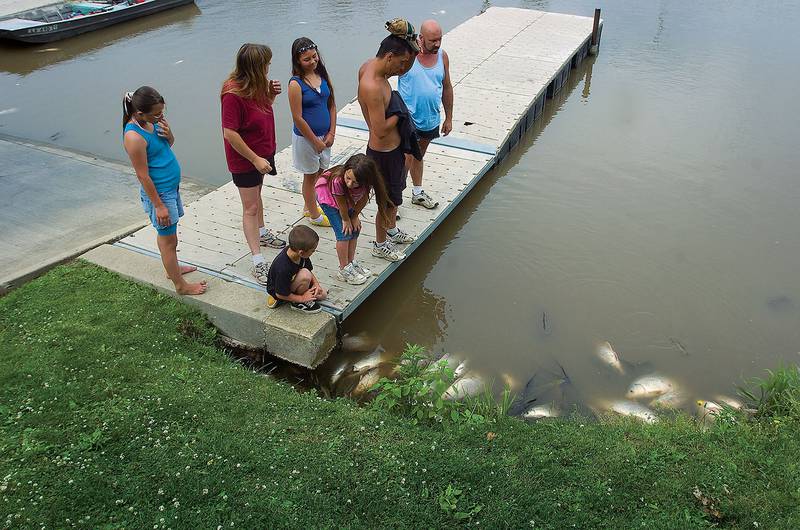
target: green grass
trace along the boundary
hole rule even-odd
[[[705,433],[686,417],[652,426],[623,421],[602,424],[560,420],[528,424],[512,419],[475,427],[417,426],[391,413],[357,407],[347,400],[327,401],[241,368],[214,346],[214,332],[196,310],[86,264],[63,266],[0,300],[0,523],[6,527],[162,528],[231,528],[440,528],[473,526],[493,528],[682,528],[691,527],[800,528],[800,439],[797,420],[790,417],[757,422],[725,422]],[[695,485],[714,503],[722,518],[707,514],[692,494]]]

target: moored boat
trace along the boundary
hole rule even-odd
[[[30,43],[44,43],[59,40],[172,8],[194,2],[194,0],[102,0],[89,2],[61,2],[44,5],[0,17],[0,38]]]

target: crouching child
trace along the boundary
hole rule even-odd
[[[288,244],[271,263],[267,276],[268,308],[275,308],[285,303],[289,303],[293,309],[302,313],[311,314],[320,312],[322,308],[317,301],[326,299],[327,291],[322,287],[312,271],[313,267],[310,257],[316,249],[319,241],[319,237],[316,232],[307,226],[301,225],[293,228],[290,232],[288,238]]]

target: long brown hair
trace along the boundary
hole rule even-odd
[[[335,166],[329,170],[330,174],[327,179],[327,185],[332,195],[332,187],[334,179],[339,178],[343,178],[344,173],[348,170],[352,170],[355,177],[360,186],[364,188],[367,194],[374,189],[376,202],[379,214],[388,225],[389,217],[386,211],[387,207],[394,206],[387,193],[384,180],[376,163],[371,159],[361,152],[353,155],[342,165]],[[345,186],[345,191],[349,200],[354,202],[350,194],[350,189]]]
[[[235,67],[223,84],[221,95],[228,93],[233,93],[243,98],[252,100],[261,106],[269,106],[270,102],[269,95],[269,81],[266,75],[266,71],[272,59],[272,51],[268,46],[259,44],[246,43],[241,46],[237,54]]]
[[[328,73],[322,59],[321,53],[313,41],[306,37],[300,37],[294,41],[291,48],[292,58],[292,74],[303,79],[303,69],[300,63],[300,54],[312,49],[316,51],[318,56],[318,62],[314,72],[327,82],[330,93],[330,102],[335,104],[334,89]]]
[[[154,88],[147,86],[143,86],[131,93],[126,93],[123,99],[123,115],[122,124],[123,130],[135,112],[140,112],[147,113],[156,105],[165,103],[164,99]]]

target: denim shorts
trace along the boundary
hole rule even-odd
[[[343,234],[343,222],[339,209],[326,204],[320,204],[320,206],[327,217],[333,230],[337,241],[350,241],[358,238],[360,231],[355,231],[350,234]],[[354,212],[353,208],[349,209],[349,214],[352,220]]]
[[[156,215],[156,210],[150,199],[145,192],[143,188],[140,188],[140,196],[143,208],[145,212],[148,216],[154,228],[156,228],[158,235],[163,236],[173,235],[177,233],[177,226],[179,218],[184,215],[184,211],[181,197],[178,188],[157,193],[164,205],[168,210],[171,223],[167,226],[159,226]]]

